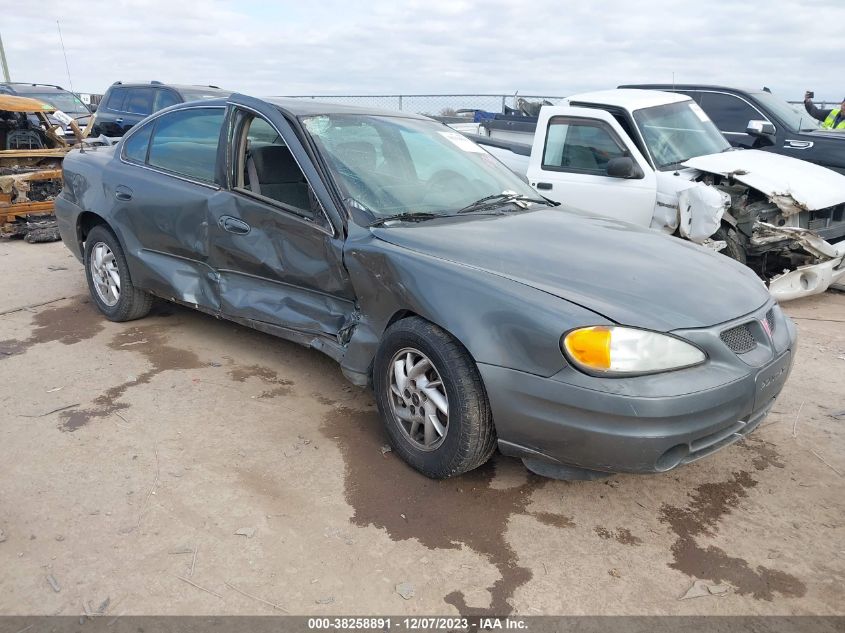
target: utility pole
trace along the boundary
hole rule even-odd
[[[2,40],[2,36],[0,36],[0,66],[2,66],[3,75],[5,83],[11,81],[9,73],[8,66]]]

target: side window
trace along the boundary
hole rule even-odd
[[[319,204],[302,171],[284,140],[270,123],[259,117],[249,117],[245,115],[241,133],[235,165],[237,170],[235,188],[281,204],[288,210],[312,220],[318,216]]]
[[[137,114],[146,115],[152,113],[152,103],[153,89],[147,88],[130,88],[122,110],[126,112]]]
[[[135,131],[125,142],[123,148],[123,156],[128,160],[143,163],[146,161],[148,147],[153,127],[152,122]]]
[[[765,119],[758,112],[744,101],[735,96],[721,93],[702,93],[699,103],[720,130],[724,132],[745,133],[749,121]]]
[[[118,111],[123,111],[123,107],[126,96],[129,90],[125,88],[114,88],[110,93],[109,97],[105,105],[107,109]]]
[[[627,156],[627,152],[616,139],[609,128],[600,122],[554,117],[550,122],[547,135],[542,168],[555,171],[574,171],[605,176],[607,163],[612,159]]]
[[[157,89],[155,92],[155,97],[152,111],[155,112],[181,102],[180,101],[176,94],[170,90],[164,89]]]
[[[223,122],[225,112],[223,108],[194,108],[165,114],[156,120],[149,151],[148,164],[169,171],[213,183],[216,161],[219,135]]]

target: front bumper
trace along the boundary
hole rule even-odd
[[[546,378],[491,365],[478,365],[491,402],[501,452],[521,458],[596,471],[641,473],[662,472],[704,457],[736,441],[756,428],[771,408],[792,369],[796,339],[794,325],[781,315],[780,334],[772,339],[768,360],[758,366],[750,366],[737,356],[738,367],[745,365],[742,375],[727,382],[703,389],[695,388],[712,382],[714,367],[722,361],[713,358],[700,367],[660,375],[639,377],[643,388],[640,394],[610,378],[579,378],[580,384],[573,384],[571,370]],[[660,380],[676,393],[661,391]]]
[[[834,259],[825,261],[821,263],[803,266],[783,274],[771,280],[769,284],[769,292],[779,301],[786,301],[822,293],[832,286],[845,284],[845,255]],[[845,253],[845,242],[839,245],[841,249]]]

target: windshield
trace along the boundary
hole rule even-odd
[[[68,114],[91,114],[84,103],[76,96],[68,92],[53,92],[51,93],[29,93],[27,96],[43,101]]]
[[[787,127],[793,130],[808,131],[819,129],[821,127],[819,123],[806,112],[803,106],[794,105],[770,93],[764,91],[748,93],[755,99],[766,109],[772,112],[774,116],[782,120]]]
[[[537,194],[529,186],[492,156],[462,135],[441,124],[431,121],[398,117],[351,114],[333,114],[303,117],[303,124],[325,157],[344,196],[369,211],[377,218],[400,214],[421,213],[452,214],[485,197],[511,192],[515,195],[537,198]]]
[[[723,152],[729,149],[730,145],[717,128],[697,104],[690,100],[642,109],[634,111],[634,117],[657,169],[664,170],[676,168],[682,163],[690,158]]]

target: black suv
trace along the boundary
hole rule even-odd
[[[96,109],[91,136],[105,135],[112,137],[122,137],[129,129],[154,112],[179,103],[197,100],[227,97],[232,93],[215,86],[179,85],[163,84],[157,80],[146,83],[125,83],[118,81],[109,87]]]
[[[46,103],[54,107],[75,119],[80,128],[84,128],[88,124],[92,111],[81,100],[77,95],[64,89],[60,86],[48,84],[13,82],[0,83],[0,94],[5,94],[33,98]],[[67,125],[48,115],[50,122],[62,127],[65,136],[73,136],[73,133]]]
[[[720,86],[689,84],[640,84],[619,86],[619,88],[647,89],[681,93],[689,96],[696,101],[718,127],[733,146],[764,150],[806,160],[845,174],[845,133],[822,129],[821,124],[807,113],[802,105],[794,105],[772,94],[768,89],[756,90],[746,90]]]

